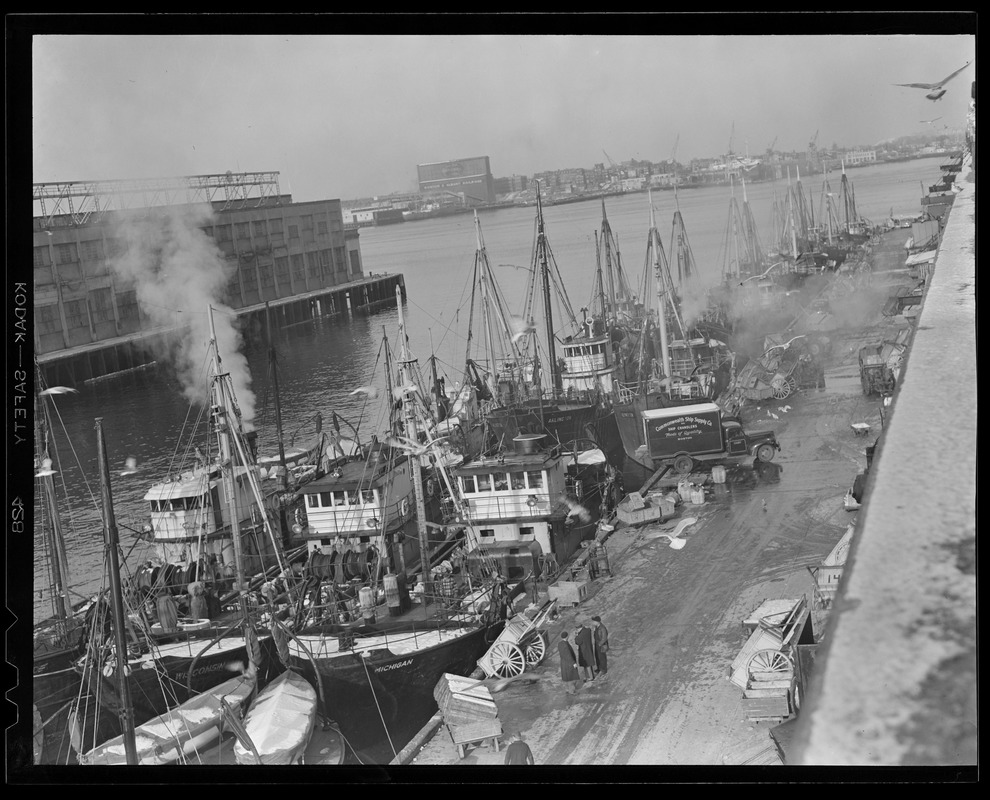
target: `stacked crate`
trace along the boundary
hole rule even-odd
[[[460,757],[464,757],[466,745],[482,742],[491,738],[494,749],[498,751],[502,729],[495,702],[488,688],[473,679],[445,673],[435,687],[434,695],[452,740],[457,747]]]

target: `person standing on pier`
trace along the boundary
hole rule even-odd
[[[568,640],[568,634],[566,630],[561,632],[558,647],[558,651],[560,659],[561,677],[565,687],[565,691],[569,694],[575,694],[580,689],[581,679],[578,671],[575,653],[573,648]]]
[[[601,617],[596,615],[592,617],[592,621],[594,645],[594,652],[597,665],[597,676],[603,680],[607,680],[608,667],[608,661],[607,657],[608,649],[608,630],[601,621]]]
[[[577,653],[578,665],[581,669],[584,680],[589,681],[594,680],[594,672],[596,665],[594,647],[591,629],[585,626],[583,618],[578,618],[575,639],[575,643],[578,649]]]
[[[523,738],[521,732],[516,732],[511,736],[510,743],[506,749],[504,763],[506,765],[534,765],[535,761],[534,757],[530,748]]]

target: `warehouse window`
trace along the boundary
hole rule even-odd
[[[215,227],[216,233],[216,240],[219,242],[227,242],[232,241],[232,229],[230,225],[219,225]]]
[[[265,220],[255,220],[253,223],[253,232],[256,237],[267,237],[267,225]]]
[[[302,254],[293,254],[291,257],[291,263],[293,279],[300,284],[305,284],[305,269]]]
[[[305,215],[301,217],[302,227],[303,231],[313,231],[313,219],[312,215]]]
[[[83,260],[88,261],[96,261],[102,259],[102,248],[100,240],[86,240],[81,243]]]
[[[136,295],[136,291],[121,292],[117,296],[117,303],[118,315],[121,320],[130,319],[137,319],[139,315]]]
[[[297,225],[288,225],[289,236],[290,240],[297,239],[299,238],[299,229]]]
[[[240,240],[250,240],[250,227],[248,222],[240,222],[236,224],[236,237]]]
[[[113,310],[110,289],[93,290],[90,294],[90,299],[92,307],[94,321],[99,322],[109,321],[113,319]]]
[[[38,267],[47,266],[50,264],[49,257],[49,251],[47,246],[43,247],[35,247],[33,250],[33,266]]]
[[[259,265],[258,269],[261,277],[262,287],[270,287],[274,285],[274,280],[273,271],[271,265]]]
[[[77,261],[76,246],[74,243],[56,244],[57,262],[59,264],[69,264]]]
[[[318,233],[321,235],[328,235],[328,226],[326,220],[318,220]]]
[[[272,234],[283,234],[283,218],[273,218],[268,221]]]
[[[65,315],[67,327],[70,329],[88,326],[88,318],[85,300],[74,300],[64,302]]]
[[[313,252],[305,253],[309,276],[315,278],[319,277],[320,272],[318,258],[317,254]]]
[[[35,307],[35,324],[40,335],[61,332],[61,321],[59,316],[57,303],[49,305]]]

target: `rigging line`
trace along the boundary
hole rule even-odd
[[[377,693],[371,680],[367,665],[367,659],[362,656],[358,656],[363,664],[374,699],[387,737],[394,756],[398,756],[396,751],[386,724],[384,718],[378,699]]]

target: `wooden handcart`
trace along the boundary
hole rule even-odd
[[[548,646],[548,636],[540,627],[556,610],[557,600],[547,600],[531,619],[523,612],[507,621],[501,633],[486,653],[477,663],[488,677],[515,677],[523,673],[526,668],[538,666],[545,658]]]
[[[503,732],[496,705],[488,687],[473,679],[444,673],[434,690],[434,694],[452,742],[457,748],[459,758],[464,758],[468,746],[486,744],[489,740],[497,753],[500,747],[500,738]]]

